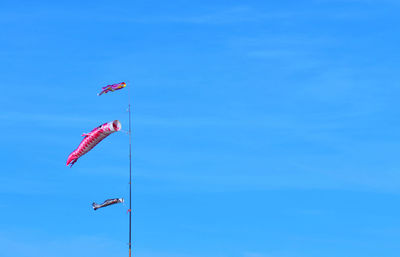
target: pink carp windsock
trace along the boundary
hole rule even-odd
[[[89,133],[83,134],[84,138],[79,145],[77,149],[72,152],[68,157],[66,165],[71,164],[70,168],[81,156],[85,154],[89,151],[101,141],[108,136],[113,133],[121,130],[121,124],[118,120],[114,120],[114,121],[106,123],[94,129]]]
[[[102,95],[104,93],[112,92],[116,90],[119,90],[125,87],[126,87],[126,83],[125,82],[121,82],[121,83],[114,84],[105,86],[106,87],[103,87],[101,92],[97,94],[99,95],[98,96]]]

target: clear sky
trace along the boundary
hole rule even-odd
[[[86,257],[127,256],[128,228],[127,205],[115,205],[93,212],[91,203],[115,197],[128,197],[128,136],[124,132],[113,134],[77,162],[73,169],[65,166],[67,155],[79,145],[82,134],[105,122],[119,118],[125,131],[128,127],[127,105],[128,89],[99,97],[95,95],[103,85],[125,81],[130,88],[133,107],[133,244],[134,256],[142,257],[398,257],[400,229],[399,119],[400,111],[399,18],[400,2],[392,0],[222,1],[105,1],[0,1],[0,18],[1,143],[0,210],[0,257]]]

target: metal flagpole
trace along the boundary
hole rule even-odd
[[[130,94],[130,86],[129,86],[128,90],[128,94],[129,100],[128,98],[129,123],[129,212],[128,210],[129,214],[129,257],[131,257],[131,226],[131,220],[132,208],[131,204],[132,192],[132,173],[131,162],[132,164],[131,157],[131,113]]]

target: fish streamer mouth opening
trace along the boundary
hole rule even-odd
[[[116,121],[113,121],[112,125],[113,125],[114,130],[117,131],[121,130],[121,126],[122,127],[120,122],[118,120],[114,120]]]

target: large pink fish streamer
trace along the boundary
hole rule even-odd
[[[98,96],[102,95],[104,93],[113,92],[117,90],[119,90],[125,87],[126,87],[126,83],[125,82],[121,82],[121,83],[114,84],[105,86],[106,87],[102,87],[102,90],[99,94],[98,92]]]
[[[114,120],[114,121],[106,123],[94,129],[89,133],[83,134],[84,138],[79,145],[77,149],[72,152],[68,157],[66,165],[71,164],[71,168],[77,160],[83,155],[89,151],[101,141],[108,136],[113,133],[121,130],[121,124],[118,120]]]

